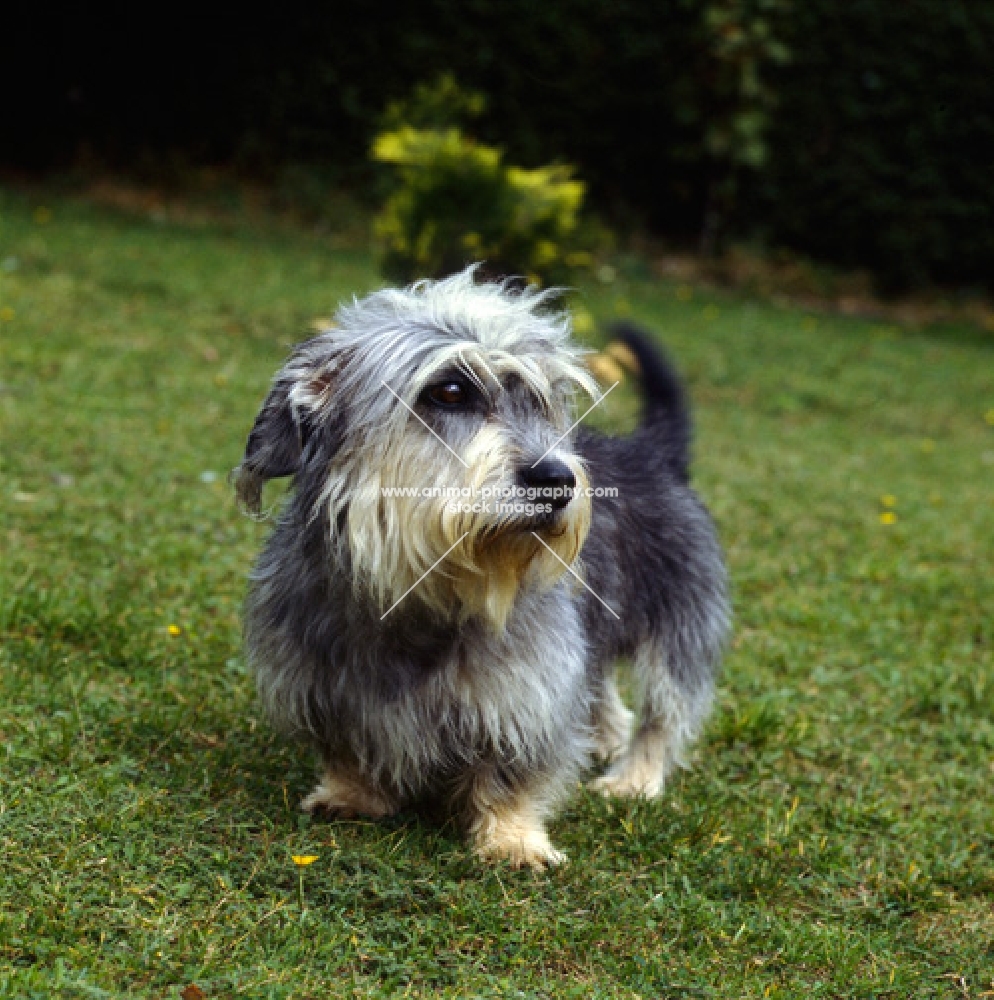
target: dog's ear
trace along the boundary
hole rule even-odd
[[[240,501],[250,511],[257,514],[260,508],[262,489],[266,481],[293,475],[299,471],[307,434],[306,421],[297,413],[291,399],[293,380],[282,378],[276,381],[261,408],[249,435],[243,460],[232,474],[235,491]]]

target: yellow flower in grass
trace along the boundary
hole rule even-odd
[[[182,628],[175,624],[170,624],[167,628],[168,634],[173,637],[179,637],[182,633]]]
[[[879,518],[881,525],[894,525],[897,521],[897,514],[893,511],[888,510],[881,513]]]
[[[304,869],[318,860],[318,855],[291,855],[291,859],[296,867],[298,874],[298,901],[302,917],[305,910],[304,883]]]

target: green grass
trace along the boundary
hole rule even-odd
[[[545,876],[479,865],[454,832],[406,815],[385,824],[309,822],[294,806],[313,778],[308,753],[275,737],[260,714],[240,651],[238,610],[246,573],[267,528],[238,514],[225,484],[270,377],[291,343],[341,298],[377,283],[371,254],[274,221],[177,225],[54,198],[47,222],[37,196],[2,194],[2,649],[0,671],[0,997],[174,997],[194,982],[210,997],[831,997],[978,996],[994,987],[994,576],[994,426],[994,340],[966,327],[904,332],[655,282],[632,260],[614,284],[584,290],[585,305],[599,319],[628,311],[660,332],[688,377],[697,412],[696,480],[719,522],[734,577],[736,625],[716,711],[690,771],[676,777],[662,802],[609,804],[579,790],[552,828],[572,863]],[[319,856],[304,873],[302,913],[292,853]],[[896,524],[881,524],[882,495],[895,496]],[[612,401],[611,421],[630,419],[631,397]]]

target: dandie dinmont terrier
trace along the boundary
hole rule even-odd
[[[314,743],[323,761],[322,777],[302,808],[346,816],[385,817],[413,800],[441,801],[460,821],[479,856],[539,867],[564,860],[544,829],[552,809],[595,755],[609,763],[593,786],[607,795],[656,797],[706,718],[729,616],[722,556],[711,520],[688,482],[689,420],[680,383],[647,339],[629,326],[616,331],[640,369],[645,409],[639,428],[626,437],[605,437],[574,424],[575,391],[599,392],[570,336],[570,322],[546,291],[478,281],[469,269],[445,280],[380,291],[340,308],[331,328],[299,346],[276,377],[255,422],[234,482],[244,504],[258,511],[264,481],[293,476],[293,488],[253,573],[246,608],[246,647],[266,707],[277,725]],[[613,673],[618,658],[631,658],[638,695],[637,719],[620,698]]]

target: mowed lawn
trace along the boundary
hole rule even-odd
[[[309,821],[296,808],[314,775],[309,753],[274,736],[260,713],[239,645],[239,608],[247,571],[268,528],[239,514],[226,483],[270,378],[291,344],[342,298],[378,284],[369,248],[248,215],[210,224],[110,211],[52,195],[1,195],[2,647],[0,662],[0,997],[177,997],[193,983],[208,997],[982,997],[994,986],[994,335],[967,327],[920,331],[805,312],[654,280],[638,260],[622,262],[616,282],[583,288],[575,300],[600,321],[627,312],[659,333],[688,380],[696,410],[695,480],[717,519],[733,573],[736,622],[715,712],[690,770],[675,777],[662,801],[609,803],[579,789],[552,827],[571,862],[543,875],[478,864],[453,830],[407,814],[386,823]],[[630,422],[634,399],[628,386],[605,405],[607,422]],[[298,873],[292,855],[318,857]]]

